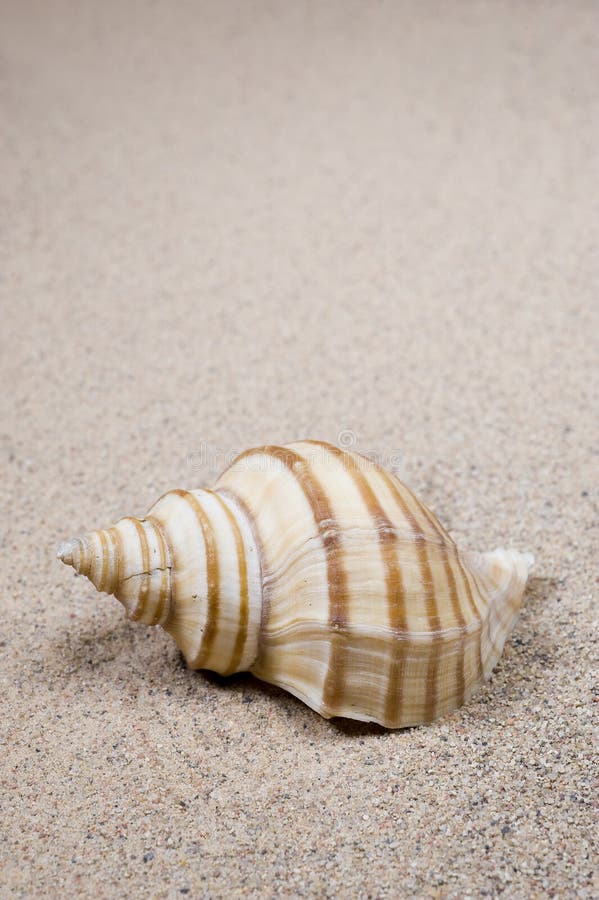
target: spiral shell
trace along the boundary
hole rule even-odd
[[[249,670],[261,679],[283,687],[325,717],[344,716],[397,728],[429,722],[464,703],[494,668],[516,620],[533,557],[504,549],[482,554],[461,551],[437,519],[399,479],[361,455],[322,442],[304,441],[282,446],[266,446],[246,451],[220,476],[214,489],[173,490],[161,497],[144,518],[125,517],[110,529],[90,533],[60,545],[58,557],[91,580],[98,590],[116,595],[131,619],[161,626],[175,638],[190,668],[209,668],[223,674]]]

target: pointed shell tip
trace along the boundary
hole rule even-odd
[[[74,540],[67,540],[69,541],[64,541],[58,546],[56,557],[66,565],[73,565],[73,551],[77,542]]]

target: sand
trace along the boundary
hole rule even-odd
[[[593,597],[597,587],[599,240],[598,4],[592,2],[310,3],[5,2],[0,33],[1,67],[2,378],[1,869],[2,897],[592,897],[593,887]],[[467,548],[510,546],[534,553],[537,563],[520,621],[491,680],[465,707],[430,726],[401,731],[320,718],[288,694],[243,675],[228,680],[188,670],[167,634],[127,622],[121,607],[53,558],[59,540],[130,513],[142,513],[165,489],[210,483],[235,450],[307,436],[347,442],[393,466]]]

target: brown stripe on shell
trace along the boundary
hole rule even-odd
[[[139,539],[142,557],[142,571],[139,575],[143,576],[140,585],[138,595],[138,600],[134,608],[129,614],[129,618],[134,621],[139,619],[142,615],[145,601],[149,590],[151,578],[150,565],[150,551],[147,536],[144,528],[140,521],[133,516],[124,518],[133,523]]]
[[[349,592],[347,575],[343,563],[343,549],[339,530],[328,495],[305,459],[290,448],[273,445],[268,445],[249,450],[237,457],[236,462],[251,455],[262,454],[279,460],[294,477],[301,488],[311,508],[318,531],[324,546],[327,574],[329,604],[328,615],[328,624],[331,631],[329,662],[323,688],[323,704],[328,715],[333,715],[342,707],[344,679],[344,653],[348,628]]]
[[[106,592],[106,582],[107,578],[109,550],[104,530],[100,530],[98,533],[100,539],[102,556],[101,565],[101,571],[99,580],[97,584],[97,589],[101,592]]]
[[[373,521],[377,534],[381,556],[385,571],[386,600],[390,627],[401,642],[408,628],[406,612],[406,594],[398,556],[398,541],[396,528],[385,513],[373,489],[352,455],[330,443],[317,441],[304,441],[307,443],[323,447],[330,453],[340,460],[356,486]],[[387,721],[399,721],[401,717],[402,686],[401,679],[401,659],[393,659],[385,701],[385,717]],[[402,648],[402,644],[398,643],[398,649]]]
[[[161,624],[165,625],[168,620],[170,612],[171,599],[169,595],[172,588],[172,583],[170,577],[170,549],[165,535],[158,520],[150,514],[146,514],[145,518],[153,527],[156,535],[160,554],[160,563],[159,567],[162,572],[160,588],[155,607],[155,612],[151,625]]]
[[[198,652],[192,663],[192,668],[201,668],[208,658],[214,643],[218,626],[220,591],[218,559],[218,551],[211,523],[197,498],[191,492],[181,489],[177,489],[171,492],[183,499],[192,509],[201,528],[204,540],[206,553],[207,587],[207,605],[206,622]]]
[[[83,539],[77,539],[79,552],[78,573],[86,577],[89,577],[91,572],[93,559],[90,545],[91,541],[88,537]]]
[[[448,585],[452,610],[457,627],[464,631],[466,624],[460,602],[455,578],[447,552],[450,548],[454,548],[455,544],[451,538],[432,513],[404,484],[384,470],[380,470],[412,528],[417,532],[417,541],[422,542],[427,540],[415,516],[402,495],[402,489],[411,497],[417,507],[423,514],[443,545],[443,559],[444,569]],[[477,610],[472,601],[471,593],[470,597],[473,613],[477,615]]]
[[[482,653],[483,620],[473,595],[469,571],[464,567],[454,540],[444,528],[434,514],[406,488],[415,501],[421,508],[429,522],[437,531],[442,539],[446,535],[446,540],[443,560],[446,576],[450,585],[453,606],[455,611],[455,603],[460,601],[454,569],[455,564],[473,619],[478,623],[477,630],[477,655],[475,680],[479,681],[482,677],[483,672]],[[462,667],[465,663],[465,637],[464,637],[461,651],[464,656]],[[460,615],[465,632],[467,627],[460,608]],[[465,694],[460,696],[463,703]],[[465,674],[463,670],[463,679],[465,682]]]
[[[378,472],[384,472],[396,487],[411,498],[417,507],[421,509],[436,535],[438,535],[441,541],[455,545],[453,539],[442,524],[427,506],[412,492],[408,486],[395,475],[377,464],[376,468]],[[353,449],[352,454],[360,457],[372,466],[374,462],[367,456]]]
[[[238,563],[239,595],[239,622],[231,659],[225,674],[231,674],[237,671],[240,663],[247,638],[249,615],[249,593],[247,564],[245,554],[245,549],[241,532],[233,514],[222,498],[215,491],[210,491],[225,513],[234,536]]]
[[[223,497],[227,497],[241,508],[251,531],[253,540],[258,552],[258,559],[260,574],[260,581],[262,592],[261,615],[259,635],[261,635],[268,619],[268,613],[270,605],[270,591],[268,575],[266,568],[266,558],[264,549],[255,521],[255,514],[244,500],[236,494],[227,489],[218,487],[218,494]]]
[[[430,524],[444,543],[446,548],[446,554],[444,558],[444,566],[452,598],[452,606],[455,611],[458,600],[457,586],[454,573],[447,554],[450,550],[456,562],[461,574],[464,588],[472,614],[480,623],[481,619],[478,609],[474,601],[470,586],[458,553],[457,547],[454,540],[428,507],[424,504],[407,488],[402,484],[406,491],[422,511]],[[458,614],[462,624],[465,622],[461,608]]]
[[[106,587],[106,592],[112,594],[116,594],[120,583],[123,554],[122,540],[120,531],[115,525],[108,529],[107,533],[113,545],[114,554],[113,561],[111,568],[111,578]]]
[[[437,675],[438,671],[438,655],[434,646],[442,640],[441,623],[438,606],[434,591],[434,582],[426,545],[426,539],[414,515],[401,493],[399,486],[386,470],[379,468],[379,472],[382,476],[389,490],[413,531],[421,575],[421,580],[424,592],[424,602],[433,645],[430,652],[425,691],[424,712],[423,717],[424,721],[432,721],[435,716],[438,693]],[[460,678],[458,674],[458,681],[463,683],[463,668]],[[457,688],[463,693],[463,684],[459,683]]]
[[[474,600],[469,580],[459,555],[458,549],[454,540],[430,509],[423,503],[402,483],[402,486],[420,508],[431,525],[445,543],[445,554],[452,552],[452,558],[457,563],[465,593],[472,614],[479,626],[477,657],[477,671],[476,676],[477,680],[481,679],[483,670],[482,663],[481,647],[482,633],[482,618]],[[452,606],[454,602],[453,597],[458,598],[456,582],[451,563],[446,554],[444,560],[444,566],[452,594]],[[462,654],[465,650],[465,645],[462,646]],[[463,615],[460,609],[460,614],[464,623]]]
[[[461,660],[459,671],[458,697],[461,705],[465,700],[466,688],[465,658],[466,640],[465,633],[467,629],[459,601],[459,596],[452,564],[452,559],[456,562],[465,594],[473,617],[478,623],[476,672],[475,680],[479,681],[482,677],[483,672],[482,655],[482,641],[483,625],[481,616],[472,594],[470,582],[460,558],[457,545],[447,530],[429,508],[413,494],[413,493],[403,482],[399,482],[404,491],[409,495],[420,509],[444,545],[443,554],[443,564],[450,591],[452,606],[455,612],[457,603],[460,608],[459,616],[463,633],[460,650]],[[447,554],[451,553],[451,560]]]

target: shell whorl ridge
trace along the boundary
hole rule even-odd
[[[91,580],[98,590],[116,595],[132,619],[164,627],[176,640],[190,666],[227,674],[246,670],[291,692],[325,717],[345,716],[397,728],[428,722],[461,705],[494,668],[516,620],[533,557],[504,549],[482,554],[462,552],[437,519],[400,480],[362,455],[320,442],[304,441],[282,446],[259,447],[242,453],[219,478],[214,490],[173,490],[161,497],[144,518],[125,517],[110,529],[91,533],[60,545],[58,557]]]

